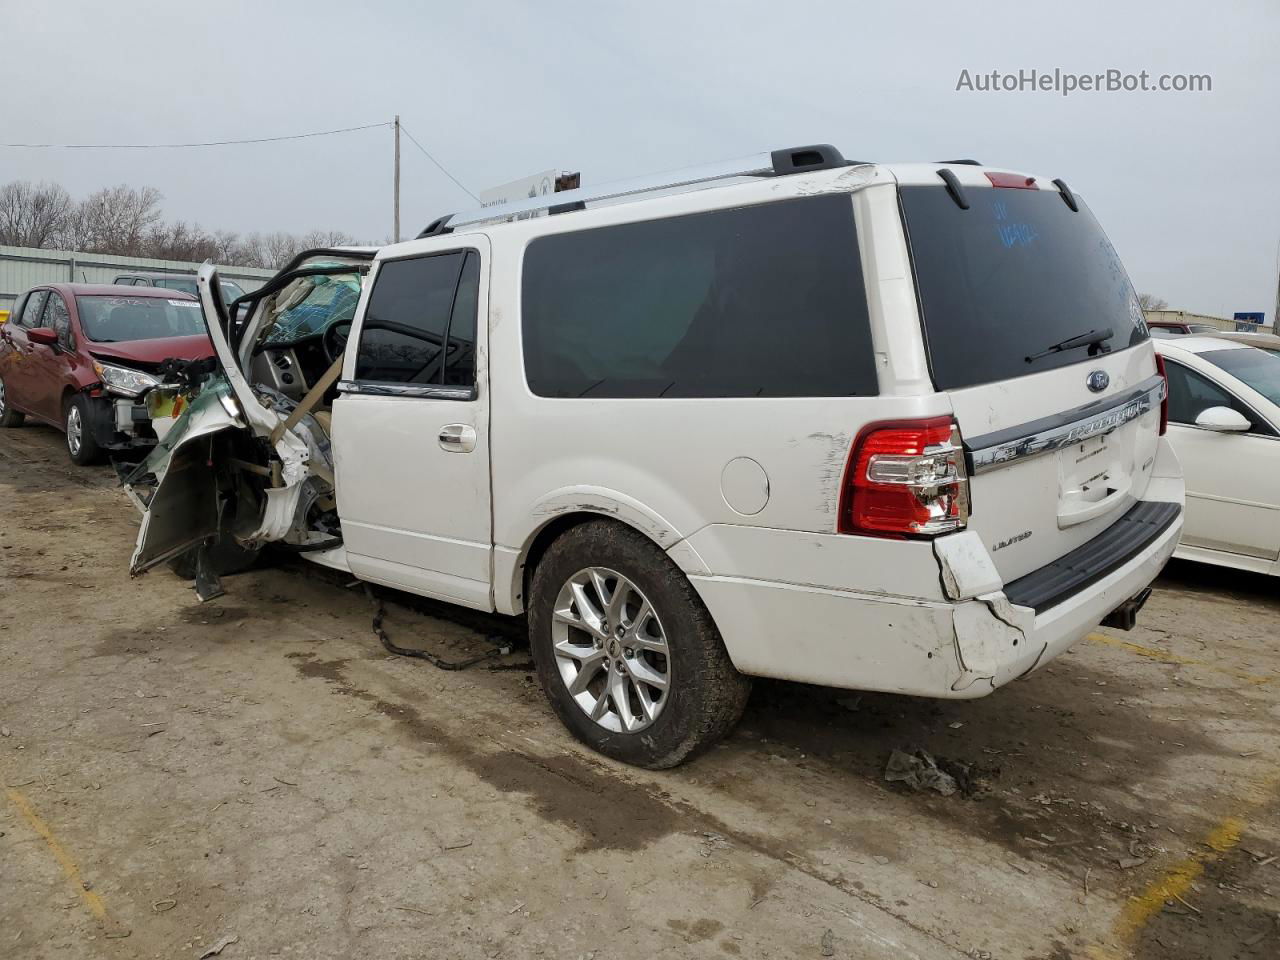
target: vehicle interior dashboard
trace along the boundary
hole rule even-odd
[[[343,353],[351,325],[350,319],[340,318],[329,323],[322,331],[289,341],[261,343],[254,348],[250,370],[252,382],[263,384],[295,400],[301,400],[308,391]],[[331,401],[331,397],[325,397],[326,404]]]

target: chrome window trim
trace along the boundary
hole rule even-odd
[[[1169,426],[1184,429],[1242,437],[1246,437],[1272,441],[1280,441],[1280,436],[1260,433],[1252,431],[1223,431],[1179,421],[1169,420]]]
[[[437,384],[410,384],[390,382],[371,382],[343,380],[337,384],[338,393],[345,394],[403,398],[439,399],[458,401],[470,401],[476,399],[477,391],[475,387],[448,386]]]
[[[967,442],[970,473],[975,475],[1021,460],[1051,452],[1112,431],[1158,408],[1165,396],[1166,384],[1163,377],[1156,375],[1140,383],[1135,389],[1112,398],[1075,408],[1062,414],[981,436]]]

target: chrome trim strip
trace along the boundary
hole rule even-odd
[[[385,397],[458,400],[465,401],[474,400],[477,394],[475,387],[446,386],[435,384],[424,385],[416,384],[366,382],[344,380],[337,384],[338,392],[344,394],[364,395]]]
[[[1163,377],[1156,375],[1142,382],[1136,389],[1106,400],[1085,405],[1059,415],[978,437],[967,443],[970,473],[975,475],[1024,459],[1050,452],[1107,433],[1156,409],[1164,398],[1167,387]]]

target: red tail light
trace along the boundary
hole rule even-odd
[[[889,536],[930,536],[965,528],[969,511],[969,487],[959,428],[949,416],[931,419],[873,424],[861,431],[851,453],[841,490],[838,532]]]
[[[1160,409],[1159,435],[1164,436],[1167,430],[1169,414],[1169,386],[1164,357],[1157,351],[1155,358],[1158,373],[1164,380],[1164,386]]]

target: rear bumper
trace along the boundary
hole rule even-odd
[[[1091,632],[1110,613],[1154,581],[1176,547],[1183,527],[1180,509],[1153,537],[1069,596],[1042,608],[1012,603],[1002,588],[953,602],[839,590],[743,578],[696,574],[689,576],[718,625],[734,663],[743,673],[831,686],[947,698],[976,698],[1040,667]]]

